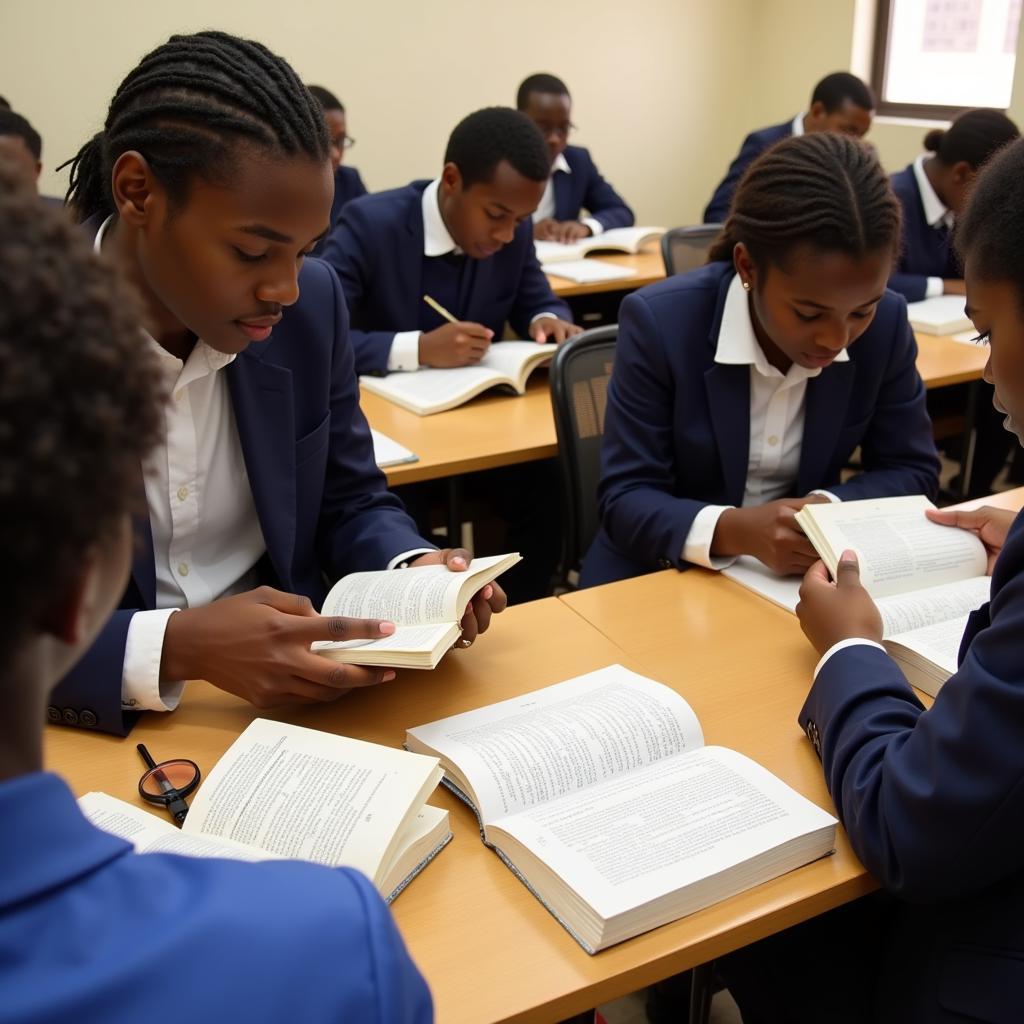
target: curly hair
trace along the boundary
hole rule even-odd
[[[550,174],[551,160],[545,141],[536,125],[524,113],[500,106],[481,109],[465,117],[454,129],[449,139],[444,159],[446,163],[454,163],[459,169],[464,187],[491,181],[499,163],[506,161],[522,176],[537,182],[545,181]]]
[[[856,258],[884,249],[895,251],[900,239],[901,207],[875,154],[863,144],[844,135],[827,132],[787,138],[764,152],[749,168],[739,183],[725,227],[709,251],[708,261],[731,260],[735,244],[743,242],[757,265],[784,265],[792,249],[807,244],[823,252],[839,252]]]
[[[0,550],[4,551],[6,585],[0,589],[0,658],[12,654],[46,601],[72,581],[88,548],[110,536],[141,494],[141,461],[160,440],[162,396],[157,369],[140,330],[141,314],[137,298],[110,265],[94,255],[87,240],[59,210],[47,208],[20,182],[10,160],[0,160]]]

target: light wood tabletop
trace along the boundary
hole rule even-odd
[[[581,284],[558,276],[555,272],[557,264],[551,265],[551,272],[546,275],[555,295],[566,297],[618,291],[631,291],[661,280],[666,276],[659,241],[655,240],[646,244],[638,254],[607,254],[588,258],[607,264],[625,267],[635,272],[632,277]]]
[[[927,389],[931,389],[980,380],[988,355],[988,347],[956,341],[948,337],[916,334],[918,349],[917,367]]]
[[[576,611],[577,603],[552,598],[508,609],[470,651],[451,652],[434,672],[403,671],[393,683],[353,693],[337,703],[268,715],[205,683],[190,683],[178,712],[146,715],[128,739],[52,727],[46,734],[46,765],[67,777],[77,795],[97,788],[138,804],[135,787],[142,768],[134,744],[144,741],[157,759],[192,757],[206,773],[243,728],[259,714],[395,746],[402,744],[406,728],[536,689],[615,662],[654,675],[682,692],[701,716],[708,741],[732,746],[754,757],[825,808],[831,808],[814,754],[794,723],[812,663],[808,649],[780,624],[770,607],[748,607],[723,581],[692,575],[686,598],[645,612],[646,595],[629,585],[576,595],[635,624],[624,638],[643,655],[630,658]],[[480,1024],[491,1021],[554,1022],[673,974],[869,891],[873,887],[840,834],[837,854],[590,958],[480,841],[474,816],[441,788],[430,801],[450,809],[454,841],[394,903],[394,914],[411,952],[432,988],[440,1024]]]

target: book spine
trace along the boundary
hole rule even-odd
[[[405,889],[448,844],[453,839],[453,834],[449,831],[445,837],[422,861],[418,863],[404,880],[396,887],[394,891],[383,899],[389,906]]]

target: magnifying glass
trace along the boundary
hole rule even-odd
[[[182,825],[188,813],[188,807],[184,798],[193,792],[199,783],[201,776],[197,763],[187,759],[178,759],[155,763],[144,744],[139,743],[137,749],[148,769],[138,782],[138,790],[141,797],[148,802],[164,806],[178,825]]]

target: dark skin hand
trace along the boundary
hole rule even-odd
[[[419,361],[421,365],[442,368],[463,366],[478,363],[489,349],[494,332],[478,323],[460,321],[446,324],[432,331],[422,333],[419,340]]]
[[[560,344],[569,338],[582,333],[582,328],[567,321],[554,317],[543,317],[533,322],[530,328],[530,334],[532,339],[540,344],[550,341]]]
[[[989,506],[985,506],[972,510],[926,510],[927,519],[942,525],[964,529],[975,534],[985,546],[988,557],[987,574],[991,575],[995,562],[1005,543],[1007,535],[1016,515],[1010,511]]]
[[[823,495],[810,495],[799,499],[781,499],[758,506],[728,509],[718,519],[711,547],[712,555],[731,557],[745,554],[754,556],[774,572],[784,575],[803,574],[818,557],[812,545],[795,520],[795,513],[805,505],[813,503],[827,503],[829,499]]]
[[[844,551],[837,566],[837,579],[833,583],[823,562],[818,561],[807,571],[800,589],[800,600],[796,611],[801,627],[815,649],[822,655],[838,642],[847,639],[864,639],[881,643],[883,632],[882,618],[875,603],[860,582],[858,559],[853,551]]]
[[[589,226],[579,221],[558,221],[553,218],[546,218],[534,224],[534,238],[538,240],[551,241],[567,244],[591,236],[592,232]]]

